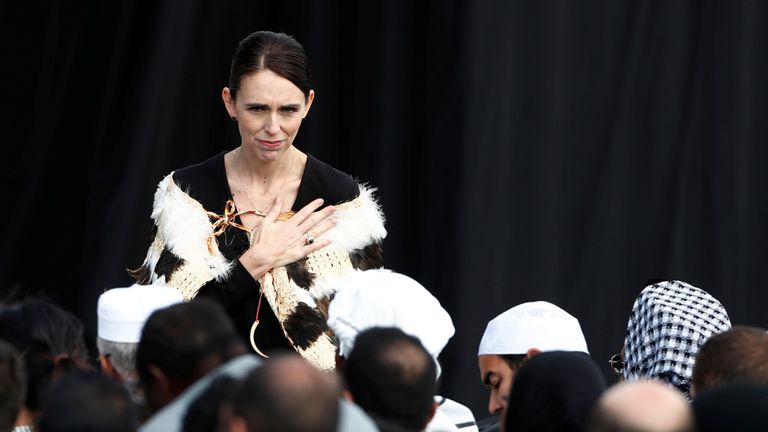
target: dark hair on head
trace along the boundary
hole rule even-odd
[[[31,410],[38,410],[41,393],[58,375],[76,369],[85,369],[90,368],[87,349],[84,342],[82,324],[75,316],[54,304],[39,300],[32,300],[21,303],[0,307],[0,337],[13,345],[23,358],[27,376],[27,394],[24,405]]]
[[[697,355],[692,378],[692,385],[697,393],[710,388],[731,383],[753,383],[768,384],[768,334],[763,328],[744,326],[735,326],[727,331],[711,336],[701,347]]]
[[[374,327],[360,332],[355,339],[354,347],[347,360],[344,372],[344,377],[356,404],[374,417],[395,423],[404,428],[411,430],[422,430],[426,425],[432,413],[436,383],[436,368],[435,361],[418,339],[405,333],[397,328]]]
[[[291,36],[286,34],[267,31],[258,31],[250,34],[240,42],[232,60],[229,81],[229,87],[232,97],[236,99],[236,94],[239,89],[241,80],[245,75],[262,70],[269,70],[288,80],[301,90],[307,99],[312,88],[309,62],[303,47]]]
[[[604,377],[589,355],[583,352],[561,351],[550,351],[541,353],[527,360],[517,372],[509,396],[507,409],[504,415],[504,423],[518,430],[533,430],[582,431],[586,429],[592,411],[600,395],[605,389]]]
[[[136,367],[141,383],[146,384],[153,380],[148,367],[153,364],[169,377],[184,380],[195,380],[209,371],[199,369],[204,359],[218,358],[219,362],[224,362],[244,352],[244,346],[237,334],[229,318],[219,304],[203,298],[192,302],[176,304],[153,312],[144,325],[136,355]]]
[[[13,429],[17,415],[21,408],[26,394],[26,381],[23,363],[16,349],[7,342],[0,340],[0,431],[9,431]]]
[[[193,401],[189,405],[183,419],[182,432],[205,432],[218,430],[220,409],[225,405],[231,405],[232,401],[240,386],[240,382],[238,379],[228,375],[222,375],[215,378],[201,394]]]
[[[522,366],[527,358],[527,354],[498,354],[502,359],[511,369],[515,370]]]
[[[249,431],[270,432],[333,432],[337,430],[340,407],[339,399],[340,389],[336,376],[316,369],[295,353],[278,355],[269,359],[261,366],[254,369],[244,380],[232,404],[232,415],[243,419]]]
[[[134,405],[125,388],[120,384],[102,373],[81,371],[69,374],[55,384],[45,393],[38,423],[39,429],[46,432],[134,432],[138,426],[138,414]]]

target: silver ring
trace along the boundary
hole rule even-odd
[[[315,242],[315,238],[311,235],[312,234],[308,232],[305,234],[306,240],[306,244],[309,245],[313,244]]]

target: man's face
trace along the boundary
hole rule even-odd
[[[485,386],[489,388],[490,393],[488,407],[489,413],[493,415],[501,414],[507,406],[507,400],[509,395],[516,370],[511,367],[503,358],[498,355],[481,355],[478,357],[481,380]]]

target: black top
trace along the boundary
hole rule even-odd
[[[248,240],[245,231],[229,228],[218,238],[219,250],[227,260],[232,261],[234,265],[228,278],[222,282],[210,281],[201,287],[196,298],[212,298],[223,305],[246,344],[250,347],[249,338],[250,328],[255,318],[258,302],[260,285],[241,264],[238,259],[249,247]],[[209,211],[219,214],[223,213],[226,201],[234,199],[226,177],[224,161],[225,151],[203,162],[174,171],[173,177],[176,184]],[[319,197],[324,199],[324,205],[338,204],[355,199],[359,194],[359,186],[352,177],[307,154],[307,162],[292,210],[297,211]],[[268,355],[278,349],[291,349],[268,302],[264,299],[261,306],[259,319],[260,323],[256,331],[255,338],[258,348]]]

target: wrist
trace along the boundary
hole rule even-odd
[[[273,264],[263,256],[249,249],[238,259],[243,266],[251,275],[254,279],[258,280],[261,276],[272,268]]]

